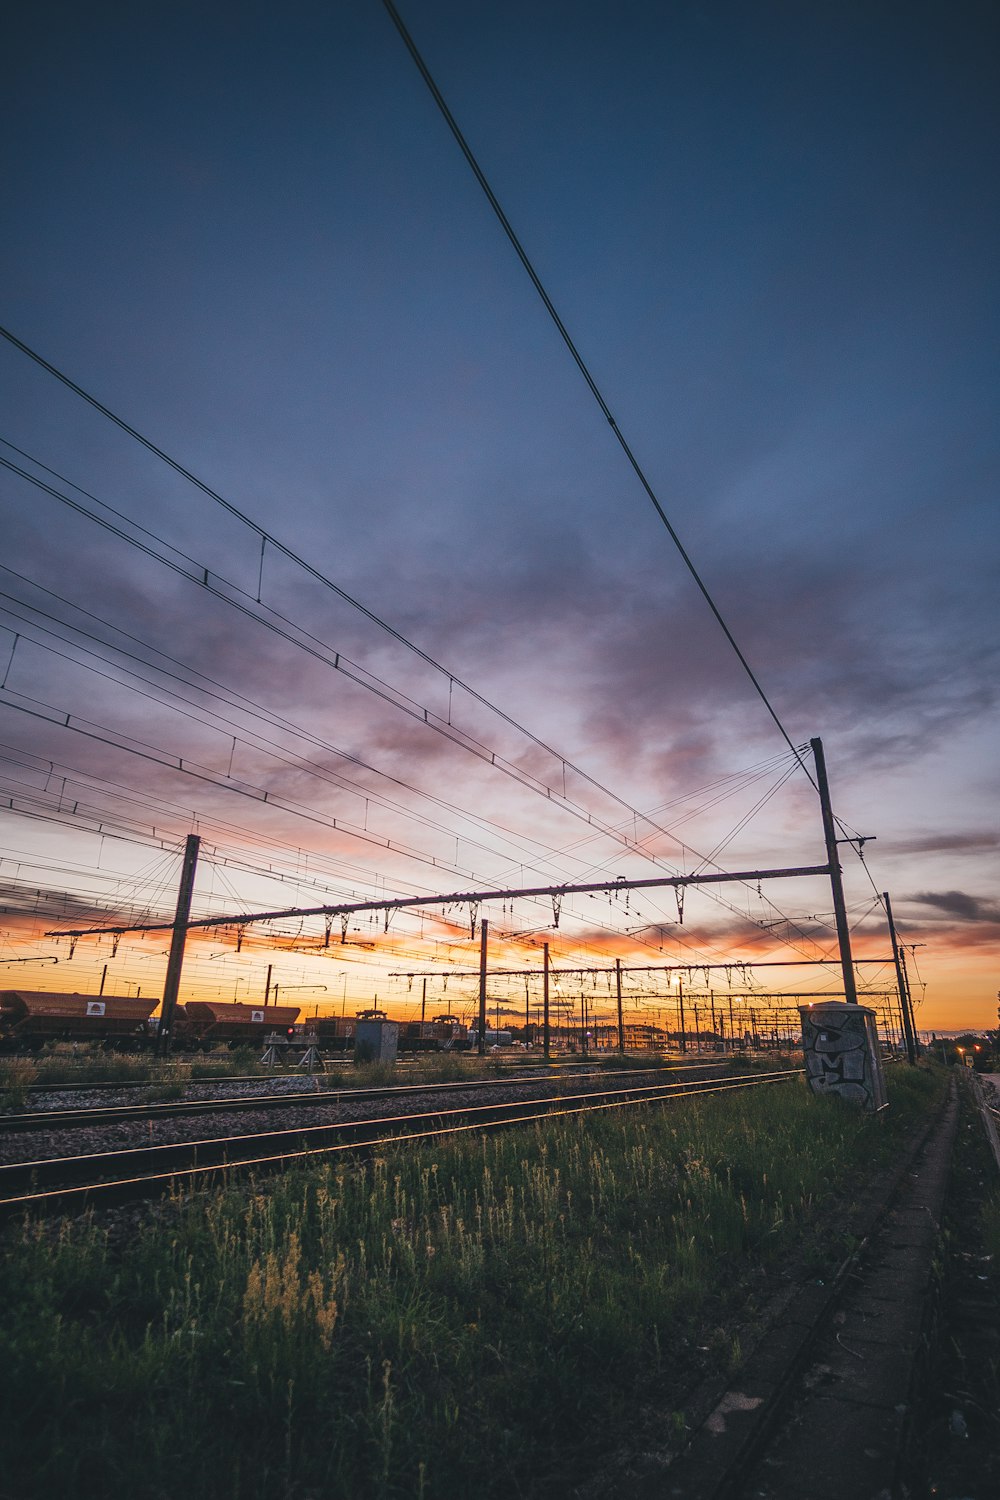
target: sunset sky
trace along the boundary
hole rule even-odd
[[[47,930],[171,919],[185,834],[202,833],[196,916],[462,891],[822,863],[818,799],[695,585],[469,169],[381,1],[67,6],[40,0],[9,18],[3,100],[4,200],[0,325],[228,503],[228,510],[5,339],[1,341],[0,507],[0,986],[87,990],[161,992],[166,939],[53,941]],[[925,1029],[994,1025],[1000,986],[998,344],[997,12],[986,3],[597,3],[401,0],[401,15],[632,451],[795,746],[822,737],[838,816],[865,847],[842,846],[847,900],[859,957],[889,953],[879,893],[889,891]],[[497,966],[538,969],[546,940],[556,965],[690,965],[691,988],[833,991],[837,966],[745,971],[739,963],[835,955],[829,882],[813,879],[639,895],[527,901],[352,921],[292,920],[192,939],[181,993],[257,998],[268,969],[300,1006],[416,1005],[422,972],[476,967],[473,921],[490,918]],[[655,1012],[668,981],[651,970],[631,977],[629,1003]],[[474,980],[430,980],[434,1009],[468,1003]],[[874,991],[892,986],[891,965],[859,969]],[[524,980],[510,979],[490,994],[523,1007]]]

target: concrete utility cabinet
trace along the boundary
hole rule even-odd
[[[874,1011],[862,1005],[831,1001],[800,1008],[806,1076],[812,1091],[818,1095],[834,1094],[871,1112],[876,1112],[886,1107],[887,1099]]]
[[[381,1019],[358,1019],[355,1032],[355,1062],[395,1062],[397,1057],[399,1029],[399,1022]]]

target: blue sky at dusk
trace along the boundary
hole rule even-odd
[[[787,768],[786,747],[690,578],[491,211],[381,3],[58,5],[41,0],[8,22],[1,324],[438,663],[444,675],[322,584],[176,474],[6,341],[0,345],[3,457],[64,494],[114,508],[120,528],[182,564],[174,571],[7,469],[1,472],[0,673],[0,884],[7,955],[53,951],[41,935],[54,912],[168,911],[174,874],[149,840],[202,827],[220,846],[254,848],[259,869],[205,865],[202,910],[251,910],[337,895],[443,890],[651,872],[643,853],[580,821],[628,832],[627,803],[673,833],[630,825],[648,853],[688,872],[707,854],[741,868],[819,861],[823,849],[813,790],[798,772],[749,815]],[[998,985],[998,213],[996,9],[985,4],[500,4],[404,0],[400,13],[644,471],[795,744],[822,736],[839,815],[877,842],[843,856],[859,951],[886,951],[872,890],[887,890],[928,989],[920,1025],[991,1024]],[[716,958],[762,943],[772,912],[692,902],[681,925],[672,895],[591,921],[579,905],[557,934],[574,952]],[[420,723],[423,706],[546,785],[559,781],[578,812],[554,806]],[[137,839],[102,845],[53,790],[63,777]],[[829,947],[829,890],[777,892],[801,933]],[[700,788],[772,757],[775,767],[718,804]],[[323,664],[317,641],[358,666],[368,690]],[[64,956],[61,985],[85,988],[96,964]],[[288,864],[280,889],[263,879],[267,839]],[[430,932],[384,933],[415,963]],[[227,581],[213,593],[183,575],[195,567]],[[447,679],[450,672],[506,713],[503,720]],[[545,914],[520,912],[513,929],[542,932]],[[170,768],[170,756],[210,771],[206,779]]]

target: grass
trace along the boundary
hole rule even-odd
[[[995,1265],[1000,1266],[1000,1190],[994,1189],[984,1196],[982,1207],[983,1240],[986,1253],[991,1257]]]
[[[26,1058],[13,1058],[0,1062],[0,1110],[15,1110],[24,1108],[28,1098],[28,1090],[37,1080],[38,1070],[35,1064]]]
[[[247,1047],[194,1061],[186,1059],[158,1059],[149,1054],[117,1054],[105,1052],[100,1046],[86,1044],[75,1048],[65,1045],[35,1054],[31,1058],[11,1057],[0,1059],[0,1090],[9,1090],[17,1077],[28,1077],[28,1082],[55,1088],[68,1083],[91,1083],[97,1085],[138,1082],[162,1084],[268,1073],[260,1066],[258,1049]]]
[[[64,1084],[112,1085],[119,1083],[146,1083],[162,1098],[176,1098],[184,1084],[236,1077],[284,1078],[307,1076],[297,1067],[268,1068],[260,1064],[258,1048],[249,1046],[193,1058],[177,1057],[162,1061],[149,1054],[128,1055],[110,1054],[98,1046],[62,1046],[27,1057],[18,1056],[0,1057],[0,1110],[24,1108],[31,1084],[55,1089]],[[312,1075],[319,1086],[339,1089],[388,1086],[407,1083],[446,1083],[523,1071],[521,1067],[510,1068],[493,1056],[483,1060],[471,1055],[425,1053],[401,1070],[396,1064],[376,1061],[340,1064]],[[526,1067],[541,1060],[529,1057],[521,1059]]]
[[[900,1133],[934,1103],[941,1081],[924,1070],[893,1073],[891,1118],[876,1120],[807,1094],[801,1083],[642,1111],[616,1111],[427,1148],[391,1150],[366,1163],[343,1161],[172,1203],[140,1227],[109,1233],[90,1220],[9,1231],[3,1248],[5,1299],[0,1346],[0,1440],[5,1459],[4,1490],[24,1500],[45,1496],[281,1500],[564,1495],[628,1429],[645,1402],[683,1422],[684,1395],[711,1357],[722,1370],[741,1357],[734,1320],[745,1315],[763,1276],[806,1255],[819,1273],[844,1250],[827,1232],[831,1203],[895,1151]]]
[[[31,1083],[53,1088],[69,1083],[89,1083],[100,1085],[137,1082],[159,1087],[234,1077],[304,1077],[301,1068],[267,1068],[260,1063],[260,1049],[252,1045],[193,1058],[181,1057],[160,1060],[149,1054],[109,1054],[97,1045],[61,1046],[30,1056],[0,1058],[0,1108],[22,1108]],[[393,1063],[375,1062],[336,1064],[327,1072],[312,1075],[337,1088],[386,1086],[407,1082],[447,1082],[505,1073],[509,1069],[495,1058],[480,1059],[467,1055],[426,1053],[402,1071]],[[522,1058],[525,1066],[541,1061],[528,1055]]]

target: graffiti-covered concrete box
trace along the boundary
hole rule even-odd
[[[806,1076],[812,1091],[819,1095],[834,1094],[869,1111],[879,1111],[887,1105],[887,1099],[874,1011],[861,1005],[831,1001],[800,1008]]]

